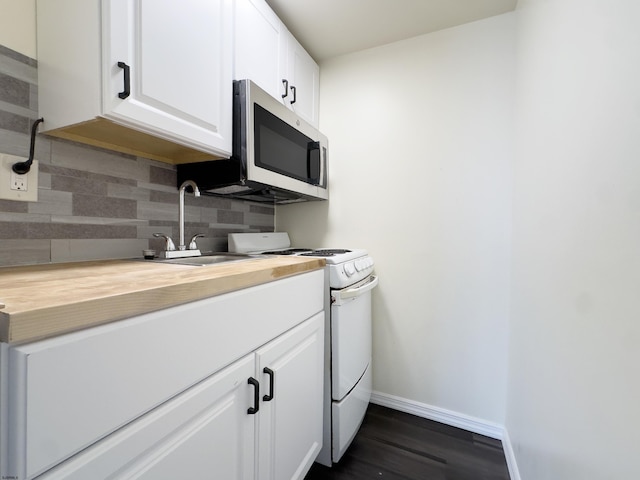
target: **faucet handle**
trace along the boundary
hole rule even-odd
[[[157,238],[164,238],[165,240],[165,250],[168,251],[172,251],[176,250],[175,246],[171,238],[168,236],[162,233],[153,233],[153,236]]]
[[[205,236],[205,235],[200,233],[195,235],[191,238],[188,248],[190,250],[198,250],[198,245],[197,247],[196,240],[197,238],[201,238]]]

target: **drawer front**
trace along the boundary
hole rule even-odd
[[[9,356],[9,432],[9,471],[21,478],[32,478],[136,418],[322,310],[323,300],[324,272],[320,270],[106,325],[10,349]]]

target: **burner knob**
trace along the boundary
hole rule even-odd
[[[346,263],[344,269],[347,276],[347,277],[351,277],[355,272],[355,269],[353,263]]]

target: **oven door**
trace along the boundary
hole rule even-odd
[[[378,278],[372,275],[357,283],[344,289],[331,291],[332,302],[331,309],[332,383],[332,398],[336,401],[342,400],[354,387],[365,372],[371,358],[372,329],[371,320],[371,290],[377,286]]]

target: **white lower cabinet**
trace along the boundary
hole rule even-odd
[[[252,401],[252,393],[247,386],[247,379],[254,374],[254,360],[251,354],[151,412],[140,418],[55,468],[37,478],[45,480],[127,479],[154,480],[185,478],[211,478],[247,480],[254,478],[254,446],[255,422],[247,412],[247,407]]]
[[[25,345],[4,348],[8,375],[1,397],[9,399],[2,411],[0,438],[6,439],[0,458],[8,460],[0,468],[2,478],[53,480],[120,479],[168,480],[178,478],[241,480],[302,480],[322,447],[324,342],[323,271],[319,270],[220,296]]]
[[[320,314],[299,327],[291,331],[257,351],[257,360],[258,372],[261,376],[261,388],[264,393],[258,415],[259,447],[258,480],[295,480],[303,478],[316,458],[322,446],[323,392],[324,338],[323,315]]]

